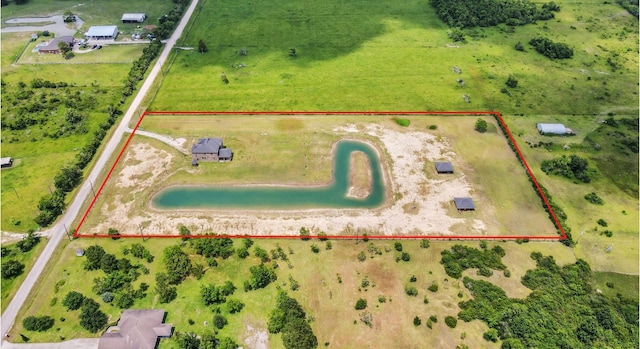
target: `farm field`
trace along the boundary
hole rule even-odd
[[[298,111],[499,110],[503,115],[522,114],[583,116],[610,112],[637,115],[638,47],[637,20],[616,4],[592,0],[579,3],[556,1],[561,7],[556,19],[518,27],[475,28],[465,31],[468,43],[453,43],[447,35],[449,29],[436,16],[428,1],[416,0],[407,2],[354,0],[346,3],[342,1],[325,1],[311,4],[303,1],[279,1],[264,3],[225,1],[204,3],[185,39],[185,46],[198,47],[198,40],[203,40],[209,51],[203,54],[196,51],[179,51],[151,107],[154,111],[281,111]],[[573,45],[575,54],[572,59],[553,61],[537,53],[527,42],[535,36],[543,36]],[[509,74],[519,81],[517,87],[501,93]],[[525,44],[525,52],[516,51],[513,46],[519,41]],[[460,97],[464,94],[469,95],[471,103],[467,103]],[[296,48],[296,57],[288,56],[291,48]],[[460,75],[452,71],[454,65],[461,69]],[[223,73],[230,82],[226,84],[220,79]],[[465,80],[464,87],[457,83],[457,79]],[[245,47],[246,55],[237,54]]]
[[[182,143],[181,151],[139,134],[135,135],[84,224],[80,235],[103,234],[111,227],[125,234],[141,234],[154,235],[175,234],[175,227],[181,223],[198,234],[208,231],[233,235],[295,235],[303,225],[316,233],[322,231],[330,235],[350,235],[359,234],[396,236],[419,235],[446,236],[555,236],[555,228],[542,207],[542,203],[529,182],[524,171],[492,117],[483,117],[490,125],[488,132],[482,134],[473,130],[477,116],[407,116],[412,124],[406,128],[395,124],[392,115],[303,115],[289,116],[267,115],[150,115],[141,122],[140,130],[168,136]],[[150,206],[149,200],[163,188],[178,185],[280,185],[300,186],[322,185],[331,181],[332,146],[340,139],[360,139],[377,146],[386,175],[387,201],[379,210],[271,210],[235,209],[160,211]],[[202,163],[195,169],[185,154],[196,139],[206,136],[222,137],[225,145],[234,150],[234,161],[227,163]],[[452,203],[453,197],[472,196],[478,208],[475,212],[458,213]],[[451,160],[456,172],[452,175],[438,175],[434,168],[434,161]],[[511,179],[505,183],[502,176],[507,176]],[[477,151],[479,145],[486,151]]]

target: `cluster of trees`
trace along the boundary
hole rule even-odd
[[[491,276],[494,272],[490,269],[506,271],[506,266],[502,263],[501,259],[505,254],[504,249],[498,245],[490,249],[486,248],[486,244],[483,244],[484,248],[480,250],[475,248],[461,245],[455,245],[450,249],[441,252],[442,257],[441,262],[447,274],[454,278],[460,278],[464,270],[471,268],[478,268],[478,275]]]
[[[22,323],[24,328],[29,331],[33,331],[42,332],[47,330],[53,327],[55,321],[52,317],[48,316],[29,316],[24,318]]]
[[[522,280],[523,284],[533,291],[526,299],[509,299],[503,290],[488,282],[465,277],[463,282],[475,299],[459,303],[462,310],[457,316],[466,322],[478,319],[483,321],[494,331],[486,334],[485,339],[492,340],[496,336],[503,340],[502,348],[523,348],[542,347],[571,348],[598,347],[638,347],[638,301],[621,297],[609,298],[593,290],[590,285],[591,273],[589,265],[582,260],[561,267],[556,264],[553,258],[534,252],[531,257],[537,261],[536,269],[527,271]]]
[[[8,260],[2,263],[0,267],[1,271],[1,275],[3,279],[11,279],[16,277],[22,274],[24,270],[25,266],[24,264],[16,260]]]
[[[236,288],[234,284],[230,281],[228,281],[221,286],[217,286],[213,284],[205,285],[201,285],[200,295],[203,301],[206,306],[224,304],[227,300],[227,296],[231,295],[235,292]]]
[[[158,40],[154,40],[147,47],[143,49],[143,53],[140,58],[133,62],[132,66],[129,72],[127,81],[124,86],[122,94],[123,96],[121,100],[123,102],[125,98],[131,95],[136,90],[138,82],[144,79],[144,76],[151,63],[161,51],[162,45]]]
[[[25,238],[17,242],[14,247],[6,246],[2,246],[1,255],[3,259],[11,256],[17,253],[16,248],[22,253],[30,252],[40,241],[40,237],[35,235],[31,230]],[[20,261],[12,259],[3,260],[0,266],[1,276],[4,279],[12,279],[20,275],[24,272],[25,265]]]
[[[178,347],[182,349],[237,349],[239,346],[234,340],[228,337],[224,337],[218,338],[212,331],[207,331],[199,336],[195,333],[189,332],[185,333],[179,332],[176,333],[173,340],[177,343]]]
[[[259,265],[250,267],[250,272],[251,274],[249,280],[245,280],[244,285],[244,290],[246,291],[255,290],[266,287],[271,283],[277,280],[277,276],[274,270],[268,267],[263,263]]]
[[[560,241],[567,246],[573,246],[574,242],[571,235],[571,229],[566,224],[567,216],[563,209],[553,201],[551,196],[544,186],[534,181],[528,170],[527,172],[530,182],[535,191],[540,197],[542,206],[548,214],[553,223],[556,224],[551,212],[543,200],[543,196],[544,196],[554,212],[560,226],[557,226],[559,234],[561,227],[564,231],[567,238]],[[509,145],[513,152],[517,155],[519,151],[513,142],[508,131],[505,126],[501,121],[498,114],[493,114]],[[521,156],[516,156],[523,167],[526,167]],[[538,191],[538,186],[540,187],[541,191]]]
[[[573,57],[573,49],[565,43],[554,42],[547,38],[542,37],[538,37],[530,40],[528,44],[533,45],[537,52],[551,59],[567,59]]]
[[[557,157],[553,159],[543,160],[541,164],[541,168],[544,173],[547,174],[559,175],[571,179],[576,179],[587,184],[591,181],[591,177],[589,173],[588,164],[587,160],[578,156],[578,155],[573,154],[569,156],[563,155],[561,157]]]
[[[226,259],[233,255],[235,251],[233,245],[233,240],[228,237],[215,234],[209,233],[206,238],[191,239],[191,245],[197,254],[201,255],[208,259],[213,258],[219,258]]]
[[[547,20],[555,17],[552,11],[559,11],[559,6],[552,2],[545,4],[539,9],[534,3],[527,0],[432,0],[431,3],[439,17],[447,24],[452,27],[469,28],[478,26],[483,27],[493,26],[504,23],[513,26],[522,25],[540,20]]]
[[[639,1],[637,0],[616,0],[617,3],[625,9],[631,14],[637,17],[640,15],[639,6]]]
[[[185,9],[188,5],[190,1],[188,0],[175,0],[173,1],[176,5],[169,13],[159,18],[159,26],[154,29],[152,33],[156,37],[161,40],[169,38],[171,34],[179,22]]]
[[[269,333],[282,333],[282,338],[285,349],[312,349],[318,347],[318,341],[309,324],[306,319],[306,313],[295,299],[288,296],[286,292],[280,291],[278,295],[276,307],[271,313],[267,325]]]

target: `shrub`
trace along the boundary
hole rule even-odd
[[[478,118],[474,126],[474,129],[479,132],[482,133],[486,132],[488,127],[488,123],[484,120],[480,118]]]
[[[364,251],[361,251],[358,255],[357,257],[358,261],[362,262],[366,260],[366,255]]]
[[[410,125],[410,120],[402,118],[394,118],[394,120],[397,124],[401,126],[406,127]]]
[[[1,274],[3,279],[11,279],[16,277],[23,273],[25,265],[19,261],[13,260],[9,260],[2,263],[0,267],[2,269]]]
[[[494,342],[494,343],[498,341],[499,337],[498,336],[498,331],[495,329],[489,329],[488,331],[483,334],[483,338],[488,341]]]
[[[518,85],[518,81],[514,76],[510,75],[506,81],[505,83],[507,87],[514,88],[516,88]]]
[[[229,312],[229,313],[234,314],[239,312],[244,308],[245,304],[240,301],[236,299],[229,299],[227,303],[227,308]]]
[[[110,292],[104,292],[101,296],[102,301],[106,303],[111,303],[114,299],[114,295]]]
[[[430,247],[430,242],[426,239],[422,239],[420,243],[420,247],[425,249]]]
[[[223,316],[219,314],[215,314],[213,318],[213,324],[216,328],[221,329],[228,323],[226,318]]]
[[[315,244],[312,244],[311,247],[312,252],[314,253],[318,253],[320,252],[320,248]]]
[[[395,250],[400,252],[403,251],[403,247],[401,243],[397,241],[394,244],[394,246]]]
[[[573,49],[564,43],[558,43],[554,42],[547,38],[541,37],[530,39],[529,43],[536,49],[536,51],[551,59],[565,59],[573,57]]]
[[[435,323],[439,320],[437,320],[437,316],[433,315],[432,314],[429,318],[429,320],[433,322],[434,323]]]
[[[401,257],[402,260],[406,262],[410,261],[410,255],[406,252],[402,252]]]
[[[429,304],[429,300],[427,296],[424,296],[423,301],[424,304]]]
[[[595,192],[591,192],[591,193],[585,195],[584,198],[589,202],[596,205],[604,205],[604,203],[603,199],[598,196]]]
[[[386,297],[383,295],[379,296],[378,299],[379,303],[386,303]]]
[[[451,316],[446,316],[445,319],[445,323],[448,327],[453,328],[455,328],[457,325],[457,319]]]
[[[410,279],[410,282],[416,282],[417,280],[418,279],[414,276],[416,275],[412,275]]]
[[[413,320],[414,327],[415,326],[420,326],[421,324],[421,318],[417,316],[415,316]]]
[[[430,130],[435,130],[437,129],[437,125],[429,125],[428,128]]]
[[[410,285],[406,285],[408,286],[405,286],[405,291],[407,295],[412,296],[416,296],[418,295],[418,291],[416,287]]]
[[[362,310],[366,308],[367,306],[367,302],[366,300],[361,298],[360,300],[359,298],[355,305],[355,309],[358,310]]]
[[[523,51],[525,50],[524,48],[524,44],[523,46],[522,42],[518,41],[515,46],[515,49],[519,51]]]
[[[52,317],[48,316],[42,316],[38,317],[34,316],[27,316],[23,321],[23,326],[26,330],[31,331],[41,332],[45,331],[49,329],[53,326],[55,321]]]
[[[607,221],[601,218],[602,219],[598,219],[597,224],[603,227],[607,227],[608,225]]]
[[[307,241],[310,240],[310,233],[308,229],[304,227],[301,227],[299,231],[300,236],[303,241]]]
[[[428,288],[429,291],[433,292],[437,292],[439,288],[437,284],[433,283],[435,284],[430,285]]]

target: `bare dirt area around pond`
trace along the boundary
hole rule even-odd
[[[390,118],[350,117],[343,120],[313,116],[304,116],[297,130],[282,129],[281,120],[273,116],[255,118],[256,135],[247,135],[249,125],[238,119],[238,125],[226,128],[228,119],[212,117],[198,120],[200,125],[205,120],[224,137],[225,145],[235,149],[233,162],[191,166],[191,157],[157,140],[136,134],[79,232],[81,236],[105,234],[111,227],[126,235],[162,236],[177,235],[180,224],[188,227],[194,235],[214,232],[219,234],[265,236],[297,236],[302,226],[314,233],[324,232],[329,235],[353,236],[365,234],[369,236],[476,236],[537,235],[552,236],[555,230],[521,167],[501,134],[488,134],[477,142],[478,149],[470,150],[463,140],[473,136],[473,117],[444,117],[415,122],[408,129],[395,125]],[[373,145],[378,152],[385,176],[386,196],[385,203],[375,209],[317,209],[257,210],[249,208],[238,210],[200,209],[156,210],[150,203],[151,198],[162,188],[179,185],[263,185],[318,186],[331,181],[331,146],[341,139],[358,139]],[[189,127],[185,116],[174,124],[165,119],[147,125],[146,130],[175,138],[182,137],[191,145],[198,137]],[[351,193],[364,193],[372,175],[366,171],[367,161],[353,154],[351,160]],[[285,166],[292,173],[265,174],[261,180],[258,174],[269,170],[268,162],[284,154],[294,158],[293,163]],[[474,212],[458,212],[453,203],[453,197],[472,197],[477,208]],[[454,174],[438,175],[434,168],[435,161],[451,161],[456,169]],[[501,172],[508,172],[509,180],[484,180]],[[504,202],[504,193],[530,192],[517,195],[514,202]],[[487,160],[477,153],[497,160],[494,168],[486,167]],[[427,125],[441,124],[437,131],[428,130]],[[506,187],[497,192],[491,187],[497,183]],[[261,169],[259,158],[267,162],[265,169]],[[296,162],[307,164],[291,170]],[[250,137],[259,137],[254,140],[242,140]],[[498,212],[506,206],[508,212]]]

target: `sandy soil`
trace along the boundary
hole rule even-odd
[[[463,228],[466,235],[486,235],[485,221],[450,215],[453,197],[470,196],[471,189],[464,175],[438,177],[432,174],[426,175],[424,169],[426,161],[453,160],[455,156],[451,146],[445,138],[437,139],[434,135],[423,132],[400,132],[383,128],[378,125],[357,126],[345,125],[334,130],[352,139],[358,133],[365,133],[380,140],[388,157],[386,173],[388,191],[387,204],[381,208],[369,210],[359,209],[331,209],[296,211],[205,211],[183,210],[162,211],[150,209],[137,215],[132,215],[135,200],[122,202],[122,197],[115,196],[99,209],[104,217],[101,223],[93,227],[85,227],[84,234],[102,233],[111,227],[117,229],[123,234],[140,234],[140,228],[145,235],[177,234],[178,225],[184,224],[195,234],[210,232],[233,235],[298,235],[301,226],[307,227],[313,232],[323,231],[330,235],[354,235],[356,230],[370,235],[457,235]],[[127,153],[125,164],[129,164],[115,178],[117,187],[130,188],[135,193],[151,188],[168,166],[173,157],[166,152],[145,144],[135,144]],[[407,214],[406,207],[411,207],[411,214]],[[143,206],[137,202],[136,207]]]
[[[269,342],[268,338],[269,338],[268,332],[264,329],[261,330],[248,325],[247,324],[246,329],[247,336],[244,341],[247,349],[265,349],[269,348]]]

